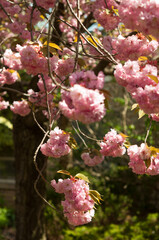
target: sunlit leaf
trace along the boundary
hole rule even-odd
[[[50,41],[49,46],[49,47],[60,50],[61,52],[62,50],[57,44],[53,43],[52,43]],[[43,45],[46,46],[48,45],[47,40],[46,43],[45,41]]]
[[[140,119],[145,115],[145,112],[141,109],[139,109],[138,114],[139,117],[137,118]]]
[[[124,134],[125,133],[120,133],[120,135],[124,138],[128,138],[130,137]]]
[[[99,192],[95,190],[89,190],[89,194],[90,196],[97,205],[99,202],[99,205],[101,200],[102,200],[101,196]]]
[[[147,37],[149,41],[156,40],[157,42],[157,40],[154,36],[150,35],[147,36]]]
[[[151,156],[155,156],[154,157],[159,153],[159,148],[156,148],[152,146],[149,147],[151,151]]]
[[[70,148],[76,150],[78,147],[78,145],[75,139],[70,135],[70,140],[69,138],[68,144]]]
[[[84,180],[86,182],[90,183],[90,182],[87,176],[86,176],[83,174],[79,173],[77,174],[73,177],[78,178]]]
[[[68,171],[64,170],[61,170],[57,171],[57,173],[61,173],[67,175],[71,176],[69,175],[71,175]]]
[[[2,124],[8,128],[11,129],[13,129],[13,125],[9,120],[4,117],[1,116],[0,119],[0,124]]]
[[[138,59],[138,61],[147,61],[149,59],[145,56],[140,56]]]
[[[115,9],[113,5],[112,7],[112,11],[116,14],[115,15],[119,16],[118,9]]]
[[[133,103],[131,110],[133,110],[139,107],[139,106],[136,102],[134,105]]]
[[[157,77],[153,75],[146,75],[154,81],[154,82],[158,83],[159,81]]]
[[[87,38],[87,40],[91,43],[96,47],[97,47],[97,44],[96,43],[100,44],[100,40],[98,38],[94,37],[93,36],[93,40],[89,35]]]

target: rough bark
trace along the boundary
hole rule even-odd
[[[43,137],[43,134],[36,124],[34,122],[31,116],[28,116],[24,118],[16,115],[13,122],[14,126],[14,132],[13,130],[15,149],[15,158],[16,180],[16,240],[38,240],[45,239],[44,234],[44,220],[43,216],[44,208],[44,203],[34,190],[34,183],[37,178],[38,174],[34,166],[33,162],[33,158],[35,151]],[[39,153],[37,157],[37,160],[40,170],[46,160],[44,156]],[[40,193],[45,197],[45,184],[41,179],[38,184],[38,188]]]

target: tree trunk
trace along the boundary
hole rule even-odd
[[[37,178],[38,174],[36,170],[33,162],[33,158],[36,150],[43,137],[43,133],[42,132],[35,123],[30,115],[26,117],[22,117],[15,115],[13,122],[14,128],[13,133],[14,137],[15,157],[16,181],[16,240],[38,240],[45,239],[44,230],[44,221],[43,214],[45,205],[43,201],[37,194],[34,188],[34,183]],[[45,196],[45,183],[40,179],[38,183],[37,187],[41,195]],[[37,156],[37,162],[40,169],[42,168],[44,163],[46,159],[40,152]]]

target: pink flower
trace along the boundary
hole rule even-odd
[[[68,147],[68,143],[70,136],[70,135],[66,133],[62,130],[57,127],[52,131],[50,133],[50,137],[47,143],[43,144],[41,147],[41,151],[44,155],[56,158],[60,158],[60,157],[68,154],[71,150],[69,146]]]
[[[65,197],[65,201],[62,201],[61,204],[62,204],[65,217],[67,217],[69,224],[76,226],[80,225],[85,224],[91,221],[93,216],[94,216],[94,202],[89,195],[89,185],[83,180],[79,180],[72,178],[69,179],[59,180],[57,184],[55,180],[51,180],[51,184],[55,191],[59,193],[64,193]]]
[[[111,129],[111,131],[106,134],[104,138],[104,141],[100,143],[100,147],[101,147],[100,153],[104,156],[109,156],[118,157],[124,155],[126,151],[125,147],[123,146],[125,139],[124,137],[123,137],[119,134],[113,129]]]
[[[29,114],[31,110],[29,107],[29,105],[27,101],[25,100],[21,100],[23,101],[15,101],[14,100],[13,105],[10,106],[11,112],[12,110],[15,114],[19,114],[19,115],[24,117],[25,116]]]
[[[67,117],[71,119],[78,120],[86,124],[88,124],[94,122],[99,121],[105,116],[104,98],[103,94],[100,94],[98,90],[94,90],[88,89],[77,84],[74,85],[74,86],[70,88],[70,92],[63,92],[62,96],[62,100],[59,104],[59,107],[63,114]]]
[[[131,169],[132,167],[132,171],[137,174],[145,174],[147,169],[146,167],[145,160],[146,160],[150,159],[151,153],[151,152],[148,146],[144,143],[142,143],[139,148],[137,145],[133,145],[128,148],[127,152],[130,159],[129,166]]]
[[[90,152],[86,152],[82,153],[81,157],[84,161],[85,164],[89,166],[94,166],[101,163],[104,159],[104,155],[103,157],[99,152],[95,151],[94,152],[92,151],[93,152],[88,153]]]

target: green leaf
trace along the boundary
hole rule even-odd
[[[4,117],[0,117],[0,124],[2,124],[6,126],[7,128],[12,129],[13,129],[13,124],[8,120]]]
[[[53,43],[52,43],[50,41],[49,46],[49,47],[60,50],[61,52],[62,50],[57,44]],[[45,46],[49,45],[47,43],[47,40],[46,43],[45,41],[43,45]]]
[[[131,110],[133,110],[139,107],[139,106],[136,102],[134,105],[133,103]]]
[[[102,200],[101,196],[99,192],[95,190],[89,190],[89,194],[90,196],[97,205],[99,202],[99,205],[101,200]]]
[[[72,149],[76,150],[78,147],[78,145],[75,139],[71,136],[70,137],[70,138],[68,142],[69,147]]]
[[[73,177],[78,178],[84,180],[86,182],[90,183],[90,182],[87,176],[86,176],[83,174],[79,173],[77,174]]]
[[[57,171],[57,173],[61,173],[67,175],[71,176],[69,175],[71,175],[68,171],[64,170],[61,170]]]
[[[140,108],[138,112],[139,116],[138,119],[141,119],[145,114],[146,113],[142,110]]]
[[[159,81],[157,76],[151,75],[146,75],[150,78],[155,82],[158,83]]]

